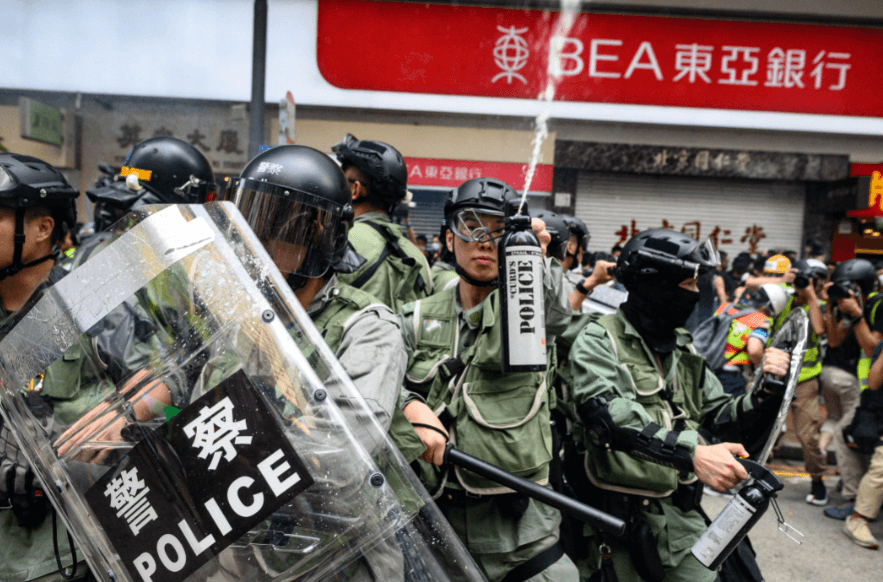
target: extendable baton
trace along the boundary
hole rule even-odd
[[[621,537],[625,531],[626,525],[624,521],[606,513],[577,501],[567,496],[539,485],[531,481],[517,476],[470,455],[457,450],[452,444],[447,444],[444,461],[449,462],[528,496],[565,513],[605,532]]]

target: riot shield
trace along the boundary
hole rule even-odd
[[[0,343],[0,384],[4,418],[95,575],[105,582],[317,580],[483,580],[483,576],[405,462],[236,208],[226,202],[189,206],[146,207],[126,217],[111,242],[42,295]],[[60,393],[57,381],[72,365],[77,372],[78,388]]]
[[[765,428],[743,443],[751,459],[761,464],[766,463],[785,422],[791,402],[794,396],[808,340],[809,318],[803,309],[795,308],[787,317],[768,345],[790,353],[791,358],[788,376],[785,380],[784,396],[779,410],[771,410],[755,424]],[[761,388],[764,378],[761,364],[756,371],[751,384],[747,390],[748,395]]]

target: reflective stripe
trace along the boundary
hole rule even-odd
[[[864,350],[860,348],[860,357],[857,366],[857,376],[859,381],[860,389],[863,390],[868,387],[868,378],[871,365],[871,357],[866,355]],[[871,315],[869,323],[869,327],[874,321],[876,315],[876,311],[882,301],[877,301],[871,311]],[[878,294],[874,292],[869,295],[869,300]]]

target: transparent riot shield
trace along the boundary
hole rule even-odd
[[[785,380],[784,395],[782,403],[778,411],[770,411],[768,417],[758,421],[757,426],[765,427],[747,442],[743,443],[751,459],[761,464],[766,463],[785,422],[791,402],[794,396],[807,345],[809,329],[809,318],[802,308],[794,308],[769,343],[769,347],[775,347],[790,353],[791,357],[788,376]],[[761,364],[756,371],[752,382],[747,391],[750,394],[761,388],[764,378]]]
[[[43,291],[0,344],[0,380],[4,419],[95,575],[106,582],[317,580],[480,580],[484,578],[392,443],[235,207],[228,202],[194,206],[146,207],[126,217],[109,243],[55,285]]]

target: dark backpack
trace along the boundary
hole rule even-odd
[[[692,332],[693,345],[697,353],[705,358],[710,369],[715,372],[720,371],[729,360],[724,356],[732,320],[757,310],[750,308],[741,310],[729,315],[729,307],[721,313],[705,320]]]
[[[843,435],[847,446],[865,454],[872,454],[877,446],[883,445],[883,404],[883,390],[872,390],[868,388],[861,392],[860,403],[850,424],[843,429]]]

